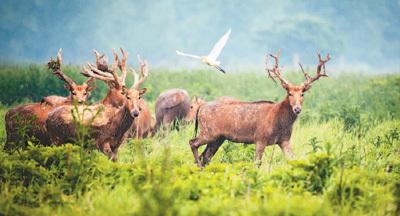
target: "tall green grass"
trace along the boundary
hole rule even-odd
[[[374,77],[357,74],[343,74],[318,81],[306,94],[303,112],[295,125],[292,140],[296,160],[287,161],[277,145],[266,148],[261,168],[257,168],[254,162],[254,145],[225,142],[207,167],[203,170],[196,167],[188,142],[193,135],[193,125],[187,125],[180,130],[141,140],[130,140],[119,150],[119,162],[113,163],[97,151],[81,148],[81,144],[70,144],[58,147],[45,147],[29,145],[27,149],[10,154],[0,151],[0,215],[198,215],[400,215],[400,209],[400,90],[400,75],[390,75]],[[189,93],[210,100],[219,96],[228,95],[244,100],[256,100],[263,99],[279,101],[285,92],[263,75],[249,72],[224,75],[208,71],[157,71],[152,71],[146,86],[150,91],[145,98],[152,106],[158,94],[165,89],[178,87],[187,89]],[[10,94],[21,94],[12,100],[1,94],[1,102],[8,107],[0,108],[0,118],[4,119],[5,112],[13,104],[37,99],[47,94],[56,94],[63,92],[61,83],[44,69],[35,66],[15,66],[17,72],[9,77],[4,68],[0,71],[1,80],[9,86],[0,88]],[[27,95],[22,91],[29,90],[21,82],[18,73],[25,73],[26,77],[37,75],[40,84]],[[106,91],[105,86],[101,86],[92,101],[100,99]],[[287,74],[290,80],[300,82],[302,77],[295,72]],[[78,80],[77,68],[70,66],[66,72]],[[0,149],[5,137],[4,124],[0,124]],[[32,86],[33,79],[26,78],[27,86]],[[13,93],[12,88],[22,90],[18,93]]]

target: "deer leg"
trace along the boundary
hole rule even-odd
[[[266,144],[261,142],[257,142],[256,145],[256,163],[257,167],[260,167],[262,162],[262,158],[266,145]]]
[[[109,142],[105,142],[102,147],[102,152],[106,155],[107,155],[109,159],[113,160],[114,156],[114,154],[110,146],[110,143]]]
[[[174,125],[173,126],[174,120],[175,119],[173,113],[168,112],[164,115],[163,122],[163,126],[169,130],[171,129],[171,122],[172,124],[172,128]]]
[[[117,160],[117,155],[118,149],[114,149],[112,152],[110,159],[114,162],[118,161]]]
[[[158,112],[156,114],[156,122],[153,132],[154,130],[154,133],[159,130],[160,127],[162,123],[163,119],[162,111]]]
[[[279,145],[282,150],[284,154],[287,159],[293,159],[293,154],[291,146],[290,141],[282,141],[284,142],[280,143],[280,145]]]
[[[203,139],[197,138],[193,138],[195,139],[191,139],[189,142],[190,145],[196,162],[198,166],[199,167],[203,167],[203,166],[199,158],[198,153],[198,148],[202,145],[206,144],[207,142],[206,143]]]
[[[214,142],[207,144],[207,145],[206,149],[202,152],[201,157],[200,155],[203,164],[204,166],[207,165],[218,150],[219,148],[225,140],[224,138],[220,138]]]

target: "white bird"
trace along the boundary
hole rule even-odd
[[[204,63],[215,68],[224,73],[225,73],[225,70],[220,67],[220,63],[217,59],[229,38],[231,32],[230,28],[219,40],[214,46],[210,52],[207,56],[200,56],[184,53],[180,51],[176,50],[176,53],[179,55],[189,57],[200,60]]]

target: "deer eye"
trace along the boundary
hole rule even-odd
[[[301,95],[303,98],[304,94],[304,93],[302,93]]]
[[[85,92],[84,91],[84,95],[87,95],[89,93]]]
[[[193,109],[193,106],[190,106],[190,109]]]
[[[76,92],[72,92],[73,95],[76,95]]]
[[[288,93],[289,96],[293,96],[293,94],[292,93]]]

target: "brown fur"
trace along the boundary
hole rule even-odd
[[[155,107],[156,121],[155,131],[159,130],[161,126],[169,127],[173,123],[180,120],[184,119],[189,111],[190,107],[190,99],[189,95],[186,90],[182,89],[170,89],[160,94],[157,99]]]
[[[200,134],[190,142],[195,159],[199,166],[206,165],[216,152],[222,143],[226,140],[248,144],[252,143],[256,143],[256,159],[260,161],[266,145],[278,144],[288,157],[292,157],[292,152],[290,144],[290,140],[293,124],[298,116],[293,111],[293,106],[301,106],[302,100],[301,91],[303,90],[296,87],[289,89],[290,94],[296,94],[296,98],[291,98],[294,96],[286,96],[284,100],[276,104],[269,101],[246,102],[236,101],[218,101],[207,103],[200,108],[197,118]],[[197,148],[203,144],[208,144],[201,156],[202,162],[198,158]],[[297,96],[301,96],[300,101]]]
[[[279,80],[282,87],[286,90],[287,94],[285,98],[280,102],[275,104],[270,101],[248,102],[243,102],[231,100],[219,101],[208,103],[200,107],[196,117],[195,132],[200,128],[200,134],[189,141],[197,166],[202,167],[208,163],[225,140],[229,140],[233,142],[252,144],[256,144],[256,162],[260,165],[264,150],[267,145],[278,144],[288,158],[293,158],[290,140],[294,123],[301,111],[303,100],[303,93],[310,89],[312,83],[322,77],[327,76],[325,72],[325,63],[331,59],[328,53],[326,59],[322,59],[318,52],[319,63],[317,67],[317,76],[311,77],[305,72],[300,64],[301,68],[306,80],[301,86],[295,86],[282,78],[279,67],[280,49],[276,55],[268,55],[276,60],[273,69],[266,68],[270,78]],[[202,162],[198,154],[198,148],[204,144],[208,145],[201,155]]]
[[[150,110],[144,100],[141,99],[139,103],[140,114],[139,115],[135,120],[130,130],[129,135],[130,138],[136,138],[141,139],[145,138],[151,134],[153,126],[152,124],[153,118],[151,114]]]
[[[197,113],[200,107],[206,103],[203,99],[196,97],[194,97],[191,102],[189,111],[186,115],[185,120],[187,122],[191,122],[195,120]]]
[[[49,145],[51,144],[49,136],[48,136],[44,125],[50,111],[57,107],[70,104],[74,101],[82,102],[86,101],[91,92],[94,88],[93,86],[89,85],[86,82],[82,85],[74,85],[70,90],[70,97],[50,96],[44,97],[40,103],[32,103],[18,106],[9,110],[6,114],[5,118],[6,126],[7,140],[4,148],[8,150],[19,141],[24,141],[25,138],[31,139],[32,138],[36,138],[42,145]],[[24,127],[26,130],[24,134],[20,134]],[[23,135],[26,137],[21,137]]]
[[[82,123],[89,127],[90,136],[95,142],[96,147],[113,160],[117,160],[117,153],[119,146],[123,143],[127,136],[127,132],[131,127],[135,118],[139,115],[139,97],[145,92],[141,92],[131,89],[126,91],[122,106],[117,107],[109,100],[103,100],[103,103],[89,106],[78,106],[77,114],[83,116]],[[51,112],[46,122],[46,127],[50,136],[52,143],[58,145],[68,142],[72,140],[76,141],[76,126],[71,113],[75,106],[61,106],[60,107]],[[109,90],[114,92],[113,96],[116,96],[118,91],[116,89],[112,90]],[[111,103],[105,103],[105,101],[109,101]],[[99,111],[100,111],[98,115],[94,115]],[[121,100],[120,96],[117,100]]]
[[[73,140],[77,140],[76,127],[71,111],[75,110],[78,115],[82,117],[81,122],[88,127],[90,136],[94,141],[97,148],[113,160],[117,160],[117,152],[119,147],[126,139],[128,130],[131,128],[135,118],[139,117],[140,98],[146,91],[146,89],[139,90],[139,85],[144,79],[139,80],[140,83],[137,82],[128,90],[125,85],[127,53],[121,48],[121,52],[123,57],[120,62],[117,54],[113,50],[114,58],[114,62],[109,70],[106,61],[102,64],[104,55],[100,55],[97,51],[94,51],[96,56],[96,67],[88,63],[90,70],[84,66],[82,73],[87,76],[102,80],[109,86],[109,91],[104,99],[98,104],[86,107],[84,106],[79,106],[77,111],[73,106],[63,106],[53,111],[49,116],[46,122],[46,127],[50,135],[52,143],[58,145]],[[142,72],[148,68],[144,62],[141,66]],[[117,66],[121,72],[121,77],[116,72]],[[94,113],[100,113],[95,116]],[[89,110],[90,112],[84,111]]]

